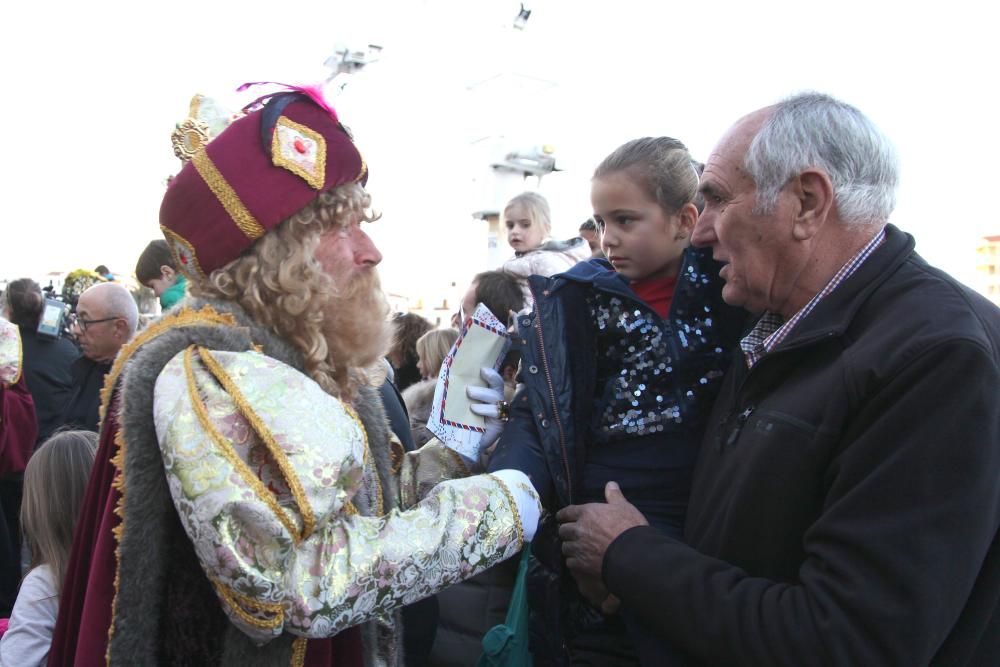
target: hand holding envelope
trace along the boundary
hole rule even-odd
[[[483,367],[498,369],[510,345],[505,326],[483,304],[479,304],[473,314],[463,322],[459,337],[444,361],[439,375],[429,420],[427,426],[443,443],[470,461],[478,462],[480,450],[495,441],[503,427],[491,420],[489,431],[491,442],[483,442],[488,429],[486,419],[472,410],[472,405],[478,405],[467,395],[467,388],[474,387],[490,391],[481,374]]]

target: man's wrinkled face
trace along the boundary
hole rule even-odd
[[[333,229],[323,235],[314,255],[326,275],[332,279],[337,292],[325,306],[323,328],[335,365],[346,368],[367,367],[376,362],[388,351],[392,328],[387,319],[389,308],[380,286],[376,268],[383,256],[356,221],[348,225]]]
[[[744,157],[751,142],[768,115],[762,112],[756,112],[737,123],[722,140],[709,157],[701,181],[700,188],[705,200],[705,208],[697,222],[692,240],[695,245],[712,247],[714,259],[725,264],[719,275],[726,281],[721,295],[727,303],[758,313],[767,310],[779,312],[789,296],[791,285],[782,270],[784,264],[796,264],[788,261],[795,249],[786,197],[781,196],[775,210],[765,215],[755,213],[756,189],[754,181],[744,167]]]
[[[339,290],[348,290],[356,279],[368,273],[374,273],[376,266],[382,261],[382,256],[368,235],[361,229],[359,220],[349,224],[332,229],[321,236],[320,242],[315,252],[315,257],[322,267],[324,273],[331,278]]]
[[[91,322],[85,326],[79,325],[73,327],[73,332],[84,355],[94,361],[103,362],[112,360],[117,354],[123,343],[128,339],[123,333],[127,327],[123,318],[115,317],[109,313],[106,305],[100,296],[100,292],[88,290],[80,296],[76,311],[78,320]]]

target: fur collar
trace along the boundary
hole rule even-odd
[[[264,353],[301,371],[301,357],[289,343],[252,321],[237,304],[220,300],[188,299],[183,304],[193,310],[208,306],[233,316],[238,326],[176,325],[141,346],[125,366],[117,394],[120,455],[124,472],[123,528],[119,537],[118,586],[109,651],[109,665],[160,664],[283,665],[290,665],[293,637],[287,634],[259,648],[229,623],[177,517],[168,488],[153,421],[153,394],[155,382],[165,364],[182,350],[195,343],[219,351],[246,351],[258,345]],[[399,505],[389,455],[389,426],[376,388],[364,387],[353,404],[367,432],[388,510]],[[363,624],[362,635],[366,665],[395,666],[402,662],[402,634],[398,612],[392,618]]]

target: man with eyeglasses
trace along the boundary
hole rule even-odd
[[[72,366],[73,393],[63,417],[63,424],[77,428],[98,431],[100,394],[105,376],[122,346],[130,340],[136,331],[138,320],[138,310],[135,301],[126,288],[116,283],[101,283],[88,289],[80,296],[75,315],[70,318],[70,331],[76,338],[82,353]]]

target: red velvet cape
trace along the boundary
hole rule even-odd
[[[32,453],[38,434],[38,427],[33,399],[27,388],[23,373],[15,384],[7,386],[0,384],[0,475],[5,475],[23,472]]]

